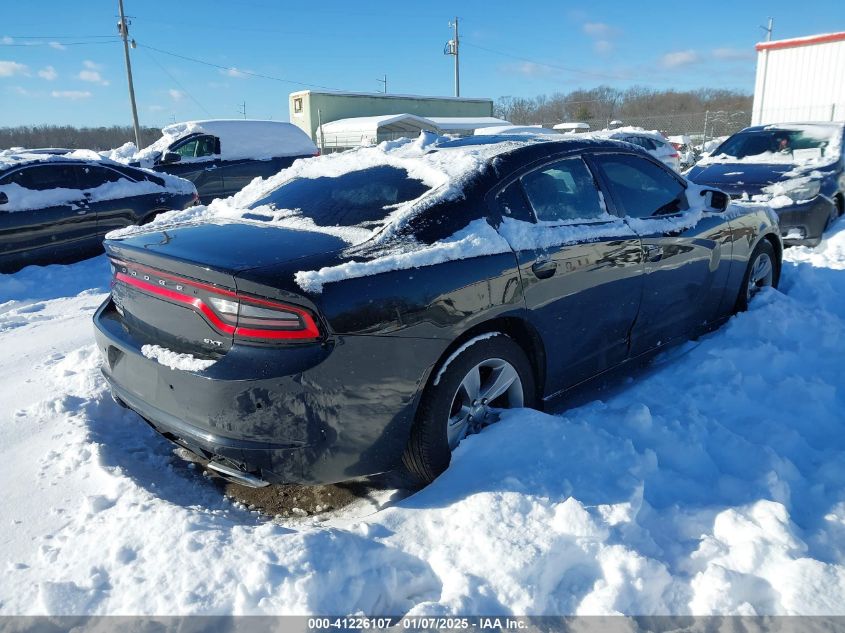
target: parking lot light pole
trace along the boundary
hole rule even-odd
[[[118,0],[119,6],[119,14],[118,31],[123,41],[128,82],[129,93],[133,119],[133,123],[136,147],[141,149],[140,136],[140,132],[137,111],[130,59],[128,35],[128,24],[124,13],[123,0]]]

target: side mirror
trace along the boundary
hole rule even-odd
[[[4,205],[8,203],[9,201],[7,194],[4,192],[0,192],[0,205]]]
[[[175,163],[180,162],[182,156],[174,152],[165,152],[160,160],[160,164],[171,164]]]
[[[707,207],[722,212],[726,210],[730,202],[730,197],[725,193],[721,191],[712,189],[704,189],[701,193],[705,198],[705,203]]]

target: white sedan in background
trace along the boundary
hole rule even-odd
[[[586,136],[619,140],[631,143],[644,148],[653,156],[674,170],[680,172],[680,154],[667,139],[659,131],[650,131],[635,127],[623,127],[610,130],[601,130],[584,134]]]

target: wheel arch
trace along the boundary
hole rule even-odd
[[[536,389],[536,400],[538,404],[542,402],[546,375],[546,354],[545,347],[538,332],[526,319],[515,316],[502,316],[485,321],[466,330],[447,347],[438,359],[426,381],[425,390],[429,389],[435,382],[440,372],[453,353],[467,342],[474,338],[487,333],[500,332],[514,340],[522,349],[526,355],[533,371]]]
[[[775,252],[776,258],[776,281],[779,283],[782,267],[783,255],[783,245],[780,237],[773,233],[769,232],[763,235],[761,241],[768,241],[772,246]]]

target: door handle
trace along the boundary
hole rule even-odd
[[[531,268],[536,277],[540,279],[547,279],[554,275],[557,267],[557,262],[550,260],[542,260],[534,263]]]
[[[662,246],[654,244],[649,244],[644,246],[643,251],[647,261],[652,262],[657,262],[662,258],[663,254],[663,250]]]
[[[218,168],[216,165],[212,165],[203,169],[205,170],[203,171],[212,171],[217,169]]]

